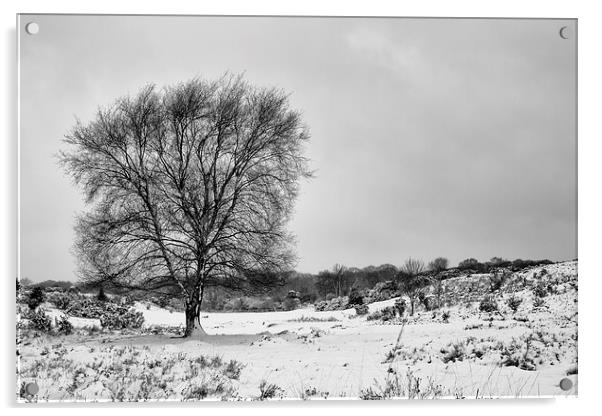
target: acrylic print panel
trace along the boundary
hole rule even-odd
[[[18,400],[23,402],[86,401],[348,399],[548,397],[577,394],[576,91],[576,20],[565,19],[477,19],[47,15],[19,15],[20,255],[17,301]]]

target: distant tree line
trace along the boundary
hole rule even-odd
[[[485,262],[480,262],[476,259],[470,258],[460,261],[457,267],[449,269],[449,261],[443,257],[437,257],[427,264],[420,260],[411,258],[405,261],[400,267],[390,264],[360,268],[336,264],[330,269],[321,271],[315,274],[292,271],[275,273],[269,276],[254,276],[254,279],[266,279],[280,283],[267,288],[262,292],[249,296],[236,290],[219,287],[209,288],[206,294],[204,310],[208,311],[229,310],[276,310],[280,304],[287,308],[293,308],[299,304],[308,304],[345,296],[351,297],[373,288],[379,283],[389,282],[410,299],[410,311],[412,315],[424,287],[432,284],[440,288],[442,280],[463,274],[478,273],[488,273],[501,268],[519,270],[529,267],[554,263],[549,260],[526,260],[518,259],[511,261],[496,256]],[[147,294],[127,291],[122,293],[112,288],[107,290],[101,286],[65,281],[48,280],[34,284],[27,279],[21,279],[21,286],[38,287],[43,289],[57,288],[105,295],[105,291],[110,294],[128,295],[134,298],[146,299]],[[297,304],[289,299],[298,299]]]

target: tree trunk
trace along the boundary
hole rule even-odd
[[[187,300],[185,314],[186,326],[184,334],[184,338],[199,336],[197,337],[207,336],[200,323],[200,308],[201,302],[198,297],[188,301]]]

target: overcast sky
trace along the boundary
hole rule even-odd
[[[71,252],[75,215],[86,208],[80,192],[57,165],[56,153],[63,147],[62,138],[78,118],[88,122],[99,105],[108,105],[120,96],[137,92],[144,84],[153,83],[160,87],[199,76],[214,79],[226,71],[245,72],[247,80],[260,86],[277,86],[290,93],[292,106],[302,111],[312,137],[306,150],[317,178],[303,183],[290,229],[297,235],[298,271],[315,272],[338,263],[361,267],[386,263],[400,265],[408,256],[429,260],[437,256],[447,256],[453,264],[469,256],[484,261],[492,257],[564,260],[576,258],[576,61],[575,22],[571,20],[508,20],[155,17],[23,16],[20,21],[21,177],[21,276],[35,280],[75,280],[75,261]],[[41,31],[33,37],[22,30],[30,21],[38,22]],[[560,27],[568,25],[569,40],[559,37]]]

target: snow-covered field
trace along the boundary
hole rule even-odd
[[[404,397],[535,397],[577,394],[577,291],[575,285],[559,284],[557,293],[546,296],[544,306],[533,308],[534,297],[530,289],[515,293],[523,300],[516,314],[504,305],[504,295],[499,299],[500,313],[481,313],[477,304],[453,306],[434,311],[419,311],[403,325],[367,320],[365,316],[356,316],[355,310],[317,312],[310,308],[284,312],[244,313],[203,313],[201,321],[208,337],[190,340],[164,335],[102,333],[30,338],[22,345],[20,365],[23,379],[36,379],[40,387],[39,399],[123,400],[151,400],[155,398],[203,398],[205,395],[183,394],[188,385],[207,375],[189,371],[190,363],[199,357],[219,357],[225,364],[233,360],[244,365],[236,377],[219,365],[209,367],[216,378],[227,374],[224,391],[208,392],[207,396],[246,399],[261,398],[267,386],[275,387],[273,398],[350,398],[378,396],[395,384]],[[173,395],[164,397],[157,391],[141,394],[135,389],[121,397],[101,369],[113,369],[128,356],[133,366],[159,371],[157,380],[165,379],[164,391],[174,391]],[[137,303],[147,326],[178,326],[184,323],[184,314]],[[548,271],[548,276],[569,275],[576,281],[577,273],[576,261],[542,267]],[[369,304],[370,312],[393,305],[396,299]],[[70,318],[75,327],[98,325],[94,320]],[[558,384],[562,378],[570,378],[574,385],[566,392]],[[62,372],[50,363],[54,360],[70,367]],[[49,311],[54,316],[60,315],[60,311]],[[450,316],[447,320],[442,315],[444,311]]]

